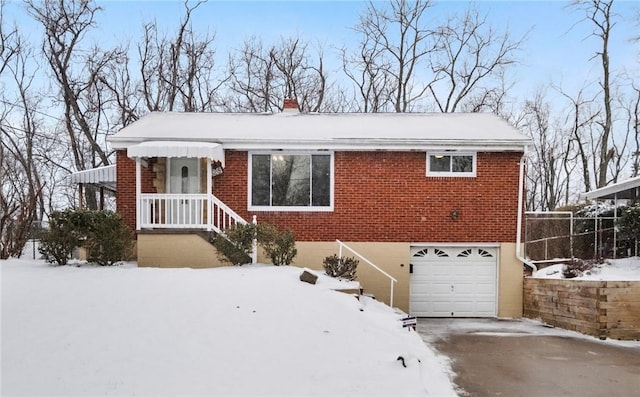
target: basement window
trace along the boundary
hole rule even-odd
[[[333,207],[333,155],[329,153],[299,153],[274,152],[270,153],[251,153],[249,163],[249,210],[284,211],[331,211]]]
[[[436,176],[440,177],[444,176],[457,177],[476,177],[476,153],[468,153],[450,152],[446,151],[444,152],[427,152],[427,176]]]

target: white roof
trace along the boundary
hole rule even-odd
[[[121,149],[145,141],[194,141],[220,143],[227,149],[247,150],[266,149],[290,149],[399,150],[417,150],[461,148],[483,150],[505,150],[522,151],[532,140],[494,114],[488,113],[280,113],[200,113],[154,112],[131,124],[109,138],[114,149]]]
[[[631,178],[624,181],[613,184],[587,192],[581,194],[586,200],[603,199],[632,199],[640,197],[640,176],[638,177]]]

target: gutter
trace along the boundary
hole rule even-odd
[[[523,209],[524,191],[525,193],[524,184],[524,172],[526,153],[526,146],[525,146],[523,155],[519,164],[519,181],[518,188],[519,186],[518,203],[517,225],[516,240],[516,258],[520,261],[525,265],[531,268],[533,272],[538,271],[537,266],[522,256],[521,250],[522,240],[521,242],[522,236]]]

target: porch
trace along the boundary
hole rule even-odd
[[[136,230],[151,229],[183,229],[211,231],[218,233],[237,224],[247,224],[246,220],[213,195],[213,177],[222,172],[225,164],[225,154],[221,144],[209,142],[146,141],[127,147],[127,156],[135,161],[135,202]],[[142,182],[142,168],[153,167],[156,177],[154,184],[156,192],[143,191]]]

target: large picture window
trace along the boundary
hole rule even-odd
[[[330,210],[332,206],[332,154],[295,154],[279,152],[275,153],[261,154],[255,153],[250,155],[250,208],[254,209],[285,210]]]
[[[427,153],[427,176],[446,176],[469,177],[476,176],[476,153],[459,153],[445,152],[435,153]]]

